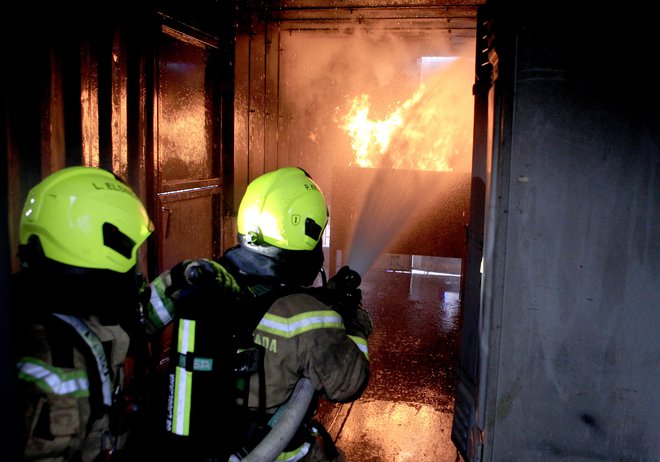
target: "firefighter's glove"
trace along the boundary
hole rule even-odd
[[[349,335],[357,335],[366,339],[371,335],[373,328],[371,317],[368,312],[361,307],[359,307],[349,313],[342,314],[343,319],[346,330]]]
[[[232,275],[221,265],[211,259],[198,259],[194,260],[184,260],[155,278],[150,285],[150,297],[145,314],[145,324],[149,333],[158,332],[177,315],[188,316],[201,310],[211,311],[224,302],[233,302],[239,297],[240,289]]]
[[[362,293],[359,287],[361,283],[361,278],[359,274],[347,266],[343,266],[333,277],[329,279],[326,285],[326,296],[328,301],[340,314],[344,311],[351,311],[361,306],[362,300]]]
[[[214,294],[219,295],[227,293],[231,294],[240,292],[239,287],[232,275],[221,264],[209,259],[198,259],[194,260],[184,260],[173,267],[170,272],[171,276],[171,285],[168,289],[168,295],[177,300],[183,300],[203,294]]]
[[[209,259],[198,259],[196,260],[185,260],[174,266],[171,270],[171,277],[172,285],[166,293],[173,299],[177,309],[199,309],[200,305],[213,305],[222,300],[233,301],[240,290],[238,285],[232,275],[221,264]]]

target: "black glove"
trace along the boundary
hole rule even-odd
[[[173,267],[170,272],[171,280],[171,285],[166,292],[177,305],[192,305],[214,299],[218,297],[232,297],[240,292],[240,288],[231,274],[221,264],[209,259],[198,259],[194,260],[184,260]]]
[[[359,287],[361,283],[361,278],[359,274],[347,266],[343,266],[333,277],[329,279],[326,285],[326,295],[328,302],[342,317],[348,333],[352,335],[354,334],[361,335],[366,338],[372,333],[372,324],[371,319],[367,311],[362,308],[362,293]]]
[[[347,266],[343,266],[333,277],[328,280],[325,288],[328,302],[339,312],[347,310],[351,310],[361,306],[362,300],[362,293],[359,287],[361,283],[361,278],[359,274]]]
[[[181,300],[199,293],[216,291],[223,292],[227,291],[232,292],[239,292],[238,286],[232,275],[221,264],[209,259],[199,259],[195,260],[185,260],[177,264],[170,270],[171,284],[166,292],[168,295]]]
[[[350,335],[357,335],[366,339],[371,335],[373,328],[372,321],[368,312],[361,307],[359,307],[346,315],[342,315],[347,333]]]

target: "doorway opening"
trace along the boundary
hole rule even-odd
[[[372,369],[371,383],[360,400],[347,405],[324,403],[318,415],[349,459],[369,462],[408,460],[455,461],[459,455],[451,439],[459,344],[458,340],[462,259],[465,253],[471,177],[473,112],[474,37],[447,37],[446,30],[396,31],[381,29],[286,29],[286,23],[271,41],[278,44],[277,166],[298,165],[308,171],[326,194],[330,209],[330,223],[324,239],[327,275],[331,276],[345,264],[362,274],[363,303],[374,320],[374,332],[369,340]]]

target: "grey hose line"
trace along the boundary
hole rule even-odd
[[[265,437],[246,457],[242,459],[242,462],[273,462],[281,453],[294,435],[307,411],[315,390],[311,382],[308,378],[300,378],[297,383],[288,402],[284,406],[282,412],[277,416],[277,420],[275,424]]]

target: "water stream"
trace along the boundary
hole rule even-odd
[[[413,239],[433,239],[433,230],[423,229],[424,217],[431,207],[437,206],[452,186],[451,182],[444,183],[441,176],[428,172],[413,170],[373,169],[371,181],[366,188],[359,213],[354,225],[348,260],[348,265],[359,273],[363,275],[386,249],[405,233],[412,233]]]

